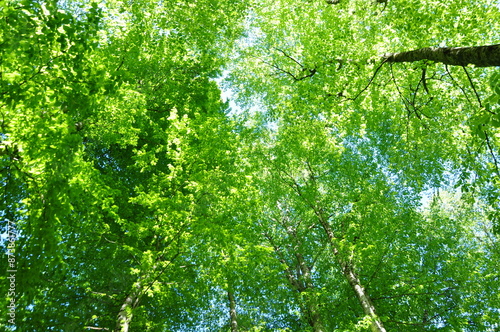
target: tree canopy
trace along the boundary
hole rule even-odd
[[[0,329],[8,331],[374,331],[497,331],[500,327],[500,45],[500,8],[494,0],[453,1],[379,0],[172,1],[0,0],[0,181],[2,188],[0,215],[2,258]]]

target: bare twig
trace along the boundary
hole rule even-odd
[[[391,71],[391,76],[394,83],[398,92],[398,93],[403,101],[404,106],[408,113],[408,116],[409,118],[412,112],[409,107],[408,104],[410,104],[410,103],[404,96],[399,88],[399,86],[395,78],[393,71],[392,65],[392,63],[390,67]]]

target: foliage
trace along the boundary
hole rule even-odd
[[[435,331],[495,331],[500,320],[499,275],[500,183],[499,80],[498,68],[453,67],[431,62],[385,63],[382,55],[432,46],[469,46],[495,44],[500,12],[495,1],[295,1],[250,2],[230,1],[34,1],[0,1],[0,137],[2,248],[6,254],[1,269],[13,270],[8,258],[15,257],[15,295],[0,298],[2,307],[16,301],[15,320],[6,314],[0,318],[1,329],[29,331],[234,331],[234,325],[241,331]],[[0,276],[3,293],[13,290],[7,271]],[[10,245],[15,224],[15,251]],[[236,318],[230,315],[230,306],[236,305]],[[220,96],[228,94],[233,100],[225,103]]]

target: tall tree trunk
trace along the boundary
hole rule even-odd
[[[230,322],[231,332],[238,332],[237,314],[236,307],[236,303],[233,292],[229,289],[227,293],[228,294],[228,298],[230,307]]]
[[[369,294],[366,292],[353,268],[352,264],[346,261],[342,256],[336,246],[336,242],[335,237],[330,225],[321,212],[322,211],[315,211],[320,222],[327,235],[332,252],[336,258],[338,263],[341,267],[343,273],[349,284],[355,293],[361,305],[366,316],[371,317],[371,323],[370,328],[372,332],[386,332],[382,322],[378,316],[375,307],[370,298]]]
[[[393,63],[398,62],[413,62],[421,60],[429,60],[449,65],[465,66],[469,64],[473,64],[477,67],[483,67],[500,66],[500,44],[481,46],[469,47],[443,47],[439,48],[431,47],[424,48],[406,52],[384,54],[383,59],[387,62]]]
[[[129,330],[130,323],[133,317],[133,311],[137,306],[140,299],[140,294],[142,289],[142,285],[139,281],[134,284],[130,293],[125,299],[122,305],[118,314],[116,327],[115,332],[128,332]]]

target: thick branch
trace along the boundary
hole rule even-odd
[[[440,47],[442,48],[430,47],[424,48],[406,52],[384,54],[383,60],[390,63],[399,62],[413,62],[423,60],[428,60],[441,63],[448,65],[465,66],[471,64],[477,67],[485,67],[500,66],[500,44],[492,45],[469,47]]]

